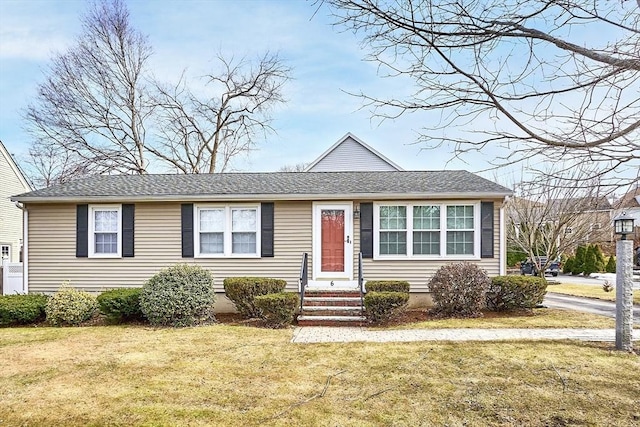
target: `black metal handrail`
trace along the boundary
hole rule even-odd
[[[308,253],[304,252],[302,256],[302,260],[301,264],[299,281],[300,287],[300,309],[302,310],[305,293],[306,288],[308,283]]]
[[[360,294],[362,315],[363,313],[364,315],[364,292],[365,294],[364,285],[363,271],[362,260],[362,252],[359,252],[358,259],[358,285]]]

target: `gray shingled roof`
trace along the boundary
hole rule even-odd
[[[513,193],[509,189],[466,171],[396,171],[390,172],[292,172],[270,173],[236,173],[173,175],[137,175],[91,176],[68,183],[14,196],[13,200],[24,202],[41,202],[73,200],[142,200],[241,199],[336,199],[341,196],[389,198],[400,195],[409,196],[459,197],[504,196]]]

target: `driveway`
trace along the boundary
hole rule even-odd
[[[545,297],[543,304],[550,308],[554,308],[565,309],[590,313],[615,318],[615,302],[604,301],[590,298],[586,298],[548,292]],[[640,308],[635,304],[633,311],[635,325],[640,325]]]
[[[567,275],[561,274],[555,277],[547,275],[546,278],[550,281],[555,281],[564,284],[590,285],[595,286],[602,286],[606,281],[615,286],[616,282],[616,275],[611,273],[599,273],[594,275],[594,277],[590,277]],[[634,290],[640,289],[640,278],[638,275],[634,275],[634,279],[633,286]]]

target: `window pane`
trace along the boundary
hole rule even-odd
[[[257,253],[256,248],[256,232],[233,232],[232,235],[232,252],[235,254],[253,254]]]
[[[94,222],[95,232],[113,232],[117,233],[118,229],[118,210],[94,210]]]
[[[380,232],[380,247],[379,253],[382,255],[407,255],[406,240],[406,232]]]
[[[447,255],[473,255],[474,251],[474,231],[447,231],[447,240],[446,247]]]
[[[440,231],[413,231],[413,255],[440,255]]]
[[[474,228],[474,215],[473,217],[474,210],[473,206],[447,206],[447,229],[465,229],[469,230]]]
[[[101,254],[117,254],[117,233],[95,233],[95,245],[94,252]]]
[[[255,232],[256,228],[257,220],[256,222],[257,215],[257,211],[254,209],[232,209],[232,231],[237,232]]]
[[[406,229],[406,206],[380,206],[380,230],[402,230]]]
[[[414,230],[438,230],[440,227],[440,206],[413,206],[413,226]]]
[[[206,233],[200,233],[200,253],[205,254],[222,254],[224,251],[224,233],[220,232],[212,233],[208,232]]]
[[[200,220],[200,232],[224,232],[224,220],[225,218],[224,209],[199,209]]]

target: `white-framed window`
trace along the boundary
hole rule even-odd
[[[260,245],[260,205],[198,205],[194,211],[195,219],[194,244],[196,250],[195,257],[258,257]]]
[[[0,261],[5,259],[10,260],[11,258],[11,247],[10,245],[6,245],[2,244],[4,245],[0,245]]]
[[[111,258],[121,257],[122,213],[120,205],[89,205],[89,225],[88,240],[89,257],[113,257]]]
[[[480,203],[458,202],[442,203],[413,202],[409,203],[374,203],[374,258],[389,259],[422,258],[441,258],[472,259],[479,258],[480,244]]]

